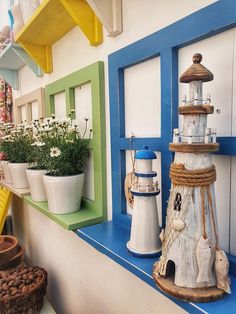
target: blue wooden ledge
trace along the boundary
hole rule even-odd
[[[129,228],[110,221],[99,224],[82,228],[75,231],[78,236],[90,244],[100,252],[106,255],[119,264],[134,274],[148,284],[166,296],[189,313],[198,313],[221,314],[223,313],[232,314],[236,313],[236,270],[235,272],[236,259],[230,257],[231,263],[231,269],[233,276],[231,276],[231,287],[232,293],[231,295],[227,295],[221,300],[208,303],[194,303],[177,300],[161,291],[155,284],[152,278],[152,271],[153,265],[157,258],[136,258],[126,251],[126,244],[130,236],[130,230]]]

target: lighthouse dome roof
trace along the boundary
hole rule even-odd
[[[144,149],[142,150],[137,151],[135,155],[135,159],[156,159],[157,157],[154,151],[150,150],[148,146],[144,146]]]
[[[199,53],[195,53],[193,56],[192,61],[193,59],[193,64],[182,74],[180,78],[180,82],[185,83],[189,83],[193,81],[197,81],[200,80],[204,82],[212,81],[214,77],[211,71],[210,71],[205,67],[201,64],[202,59],[202,55]]]

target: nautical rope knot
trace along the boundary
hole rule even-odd
[[[202,169],[194,170],[186,170],[184,165],[180,164],[172,163],[170,169],[170,177],[174,185],[189,186],[189,187],[202,186],[206,186],[211,184],[215,182],[216,180],[216,172],[214,164],[210,167]]]

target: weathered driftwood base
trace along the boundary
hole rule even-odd
[[[196,302],[209,302],[217,300],[223,298],[225,293],[224,291],[219,289],[215,286],[214,287],[200,288],[195,288],[195,289],[179,287],[174,284],[174,276],[166,278],[162,277],[154,277],[154,279],[159,288],[165,292],[176,298],[187,301]]]

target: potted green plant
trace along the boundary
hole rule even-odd
[[[11,184],[13,182],[12,181],[8,165],[9,161],[9,159],[8,157],[11,145],[11,143],[9,140],[11,137],[11,130],[13,126],[13,124],[11,123],[0,123],[0,143],[1,165],[3,173],[4,181],[7,183]]]
[[[34,120],[31,126],[33,134],[33,141],[31,144],[31,148],[28,156],[29,168],[26,169],[26,174],[28,179],[30,191],[31,193],[31,197],[33,201],[45,201],[47,200],[43,182],[43,176],[47,171],[45,159],[45,141],[44,143],[45,132],[42,132],[42,130],[46,125],[46,124],[43,118],[38,120]]]
[[[6,154],[10,162],[8,164],[12,181],[13,188],[29,188],[28,181],[26,175],[26,169],[28,166],[28,158],[30,151],[31,147],[30,146],[33,140],[32,135],[32,131],[30,127],[26,123],[22,123],[11,127],[9,131],[9,134],[2,138],[1,144],[1,148]]]
[[[85,164],[89,156],[89,140],[84,137],[87,130],[87,118],[85,122],[85,131],[82,137],[79,131],[77,122],[70,117],[63,121],[49,121],[47,126],[41,131],[45,133],[44,139],[45,145],[45,160],[48,173],[44,175],[44,182],[48,203],[48,210],[56,214],[62,214],[76,212],[80,207],[81,197],[83,188],[84,176],[84,170]]]

